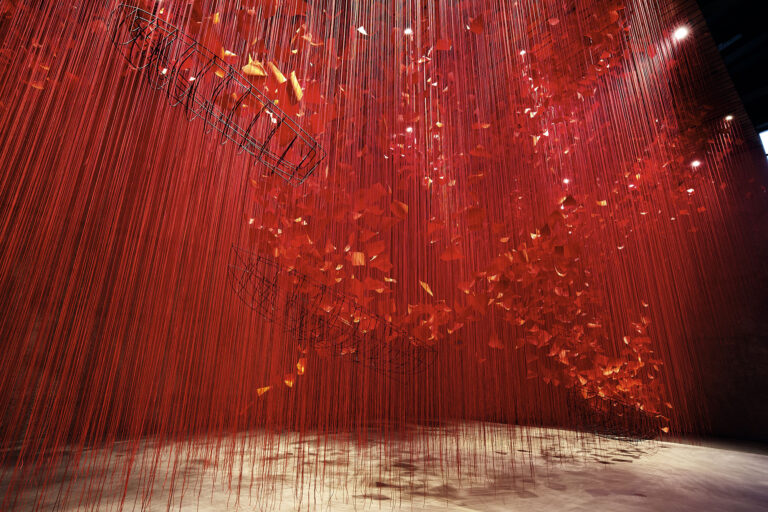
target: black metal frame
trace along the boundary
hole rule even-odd
[[[109,24],[111,41],[136,69],[144,70],[151,85],[159,90],[165,89],[171,106],[183,105],[189,120],[199,117],[220,134],[223,144],[229,140],[291,184],[302,184],[325,158],[326,154],[317,141],[306,132],[262,92],[225,61],[182,31],[153,14],[134,6],[120,4],[110,15]],[[220,103],[223,98],[232,98],[234,106],[225,109]]]
[[[281,327],[283,331],[292,335],[299,344],[312,347],[318,352],[337,357],[345,357],[385,375],[394,376],[420,373],[431,363],[436,354],[435,348],[413,337],[406,331],[383,318],[362,308],[355,299],[329,287],[292,268],[286,268],[270,258],[232,247],[232,261],[228,267],[228,277],[233,289],[240,299],[264,319]]]

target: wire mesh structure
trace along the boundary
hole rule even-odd
[[[179,29],[154,15],[137,7],[121,4],[110,15],[109,25],[111,41],[135,68],[143,70],[149,83],[158,90],[164,89],[172,106],[183,105],[189,120],[201,117],[212,130],[219,132],[222,142],[230,141],[290,183],[301,184],[325,158],[325,152],[316,140],[306,132],[263,93],[221,58]]]
[[[585,430],[606,438],[629,441],[654,439],[658,436],[663,422],[660,415],[646,412],[614,398],[601,397],[596,395],[584,398],[579,393],[572,393],[571,402],[575,410],[580,416],[581,427]]]
[[[229,281],[240,299],[261,317],[279,326],[283,331],[292,335],[300,345],[312,347],[319,355],[333,357],[345,357],[385,375],[392,376],[420,373],[434,360],[436,353],[434,348],[410,335],[407,331],[394,325],[385,319],[362,308],[355,299],[314,280],[294,269],[288,269],[268,257],[251,253],[241,248],[232,247],[232,261],[228,267]]]

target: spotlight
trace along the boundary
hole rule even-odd
[[[409,134],[413,132],[413,128],[409,126],[410,127],[407,127],[405,131],[407,132],[405,133],[409,133]]]
[[[702,164],[702,162],[698,160],[695,160],[690,163],[691,167],[696,168],[700,167]]]
[[[734,117],[733,115],[728,115],[724,118],[726,122],[728,122],[733,121]]]
[[[412,30],[410,27],[408,27],[404,29],[404,35],[409,36],[413,35],[413,31]]]
[[[568,184],[570,183],[570,179],[566,178],[564,180],[563,178],[563,183],[567,185]]]
[[[673,33],[673,38],[678,41],[680,41],[688,37],[690,33],[690,29],[689,28],[685,26],[681,26],[676,29]]]

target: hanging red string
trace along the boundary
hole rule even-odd
[[[165,63],[152,34],[134,62],[115,47],[110,15],[119,3],[17,1],[0,7],[0,308],[0,451],[5,485],[1,509],[18,508],[29,482],[41,483],[32,502],[40,508],[52,494],[65,503],[98,502],[101,491],[64,485],[52,477],[63,457],[73,480],[89,472],[91,447],[107,458],[126,442],[128,455],[108,478],[119,481],[132,471],[148,472],[143,497],[148,501],[164,444],[181,439],[192,452],[225,454],[228,475],[238,479],[238,450],[285,449],[275,427],[326,438],[349,431],[361,442],[372,432],[390,441],[408,425],[470,420],[557,426],[643,437],[705,429],[697,340],[736,322],[745,276],[737,268],[752,265],[744,211],[765,211],[765,191],[749,179],[755,172],[741,111],[726,84],[709,84],[706,31],[690,3],[648,0],[323,2],[181,0],[128,2],[148,13],[142,31],[155,22],[176,28],[207,53],[183,65],[136,66],[137,62]],[[407,438],[416,451],[441,457],[450,452],[417,436]],[[212,61],[217,67],[196,92],[178,85],[198,78]],[[235,433],[266,427],[256,441],[243,441]],[[481,422],[457,428],[455,438],[485,428]],[[148,442],[156,443],[155,458],[146,458]],[[268,477],[274,466],[265,462],[259,474]],[[266,123],[252,130],[245,118]]]

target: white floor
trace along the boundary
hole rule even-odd
[[[407,438],[363,441],[346,437],[248,434],[205,443],[117,445],[110,451],[91,452],[77,464],[72,458],[65,459],[42,495],[33,483],[15,504],[17,510],[33,510],[36,500],[41,510],[119,510],[180,510],[184,511],[345,510],[580,511],[768,511],[768,455],[715,447],[652,441],[631,443],[562,431],[470,423],[441,428],[415,428]],[[133,457],[135,461],[129,474],[124,463]],[[0,497],[8,487],[6,474]],[[78,476],[71,473],[75,466],[80,467]]]

